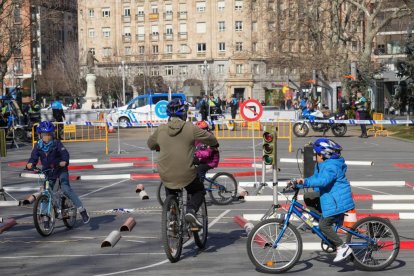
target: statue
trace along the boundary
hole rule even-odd
[[[95,61],[98,62],[99,62],[94,56],[94,55],[90,49],[87,54],[86,63],[87,64],[88,74],[94,74]]]

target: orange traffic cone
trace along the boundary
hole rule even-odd
[[[357,221],[357,216],[355,208],[354,208],[345,213],[344,221],[343,222],[343,226],[347,228],[351,228]],[[343,233],[345,233],[346,232],[338,228],[338,232]]]

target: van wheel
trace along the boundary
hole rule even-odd
[[[130,122],[129,118],[125,117],[120,117],[122,118],[119,118],[120,127],[122,128],[126,128],[128,126],[126,126],[129,122],[130,124]]]

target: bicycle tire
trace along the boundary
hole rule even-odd
[[[64,224],[68,229],[72,229],[76,224],[77,213],[77,209],[74,205],[72,201],[72,200],[65,196],[63,197],[62,198],[62,219]]]
[[[48,211],[44,209],[46,209],[48,205],[50,200],[51,200],[49,196],[43,194],[36,200],[33,209],[33,214],[34,224],[37,231],[40,235],[46,237],[46,236],[50,236],[53,232],[55,223],[55,211],[53,206],[52,206],[50,215],[49,213],[48,215],[49,219],[49,229],[45,229],[45,212],[47,215]]]
[[[165,190],[165,186],[164,188],[163,182],[160,182],[160,183],[157,190],[157,200],[160,205],[163,206],[163,204],[165,201],[166,195]]]
[[[353,247],[353,261],[356,268],[366,271],[377,271],[382,270],[394,262],[394,261],[398,255],[400,246],[400,239],[397,231],[390,221],[386,219],[378,217],[367,217],[357,221],[351,229],[360,233],[368,233],[369,236],[382,244],[382,247],[377,245],[369,245],[366,247],[360,249]],[[358,242],[364,241],[362,239],[349,233],[348,232],[346,240],[347,243]],[[380,259],[375,259],[376,253],[380,253],[380,251],[390,253],[384,262],[380,262]]]
[[[162,217],[161,229],[162,233],[162,241],[165,253],[172,264],[180,260],[182,250],[183,242],[183,234],[182,223],[180,220],[180,214],[181,210],[179,208],[177,198],[175,195],[169,195],[166,199],[163,206]],[[176,246],[172,247],[173,243]]]
[[[230,204],[237,195],[237,190],[238,186],[236,180],[232,174],[225,172],[219,172],[214,175],[211,179],[211,183],[209,183],[209,187],[208,192],[212,202],[217,205],[226,205]]]
[[[203,198],[203,202],[198,211],[196,215],[202,222],[203,223],[203,227],[198,231],[193,233],[195,243],[200,249],[204,249],[206,245],[207,241],[208,233],[208,219],[207,206],[205,200]]]
[[[258,271],[266,273],[279,273],[286,272],[294,266],[300,258],[302,253],[302,246],[303,246],[301,237],[297,229],[292,225],[288,224],[288,225],[279,243],[277,248],[273,248],[272,245],[283,226],[284,221],[280,219],[268,219],[258,223],[249,234],[247,244],[247,249],[248,255],[251,261],[255,266]],[[289,254],[289,248],[294,248],[293,254]],[[288,241],[292,238],[295,238],[294,243]],[[263,257],[259,256],[261,250]],[[281,258],[286,257],[284,260]],[[279,267],[282,263],[283,265]]]

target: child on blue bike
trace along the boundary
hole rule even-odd
[[[337,254],[333,262],[338,262],[344,260],[352,253],[352,249],[345,243],[341,239],[333,229],[333,225],[339,216],[343,214],[347,211],[355,208],[351,190],[350,184],[345,175],[347,168],[344,158],[341,155],[342,147],[331,139],[325,138],[318,138],[313,145],[314,152],[316,153],[316,165],[314,175],[305,179],[297,179],[297,188],[308,188],[310,187],[318,189],[320,193],[320,206],[322,210],[322,215],[319,224],[320,229],[326,236],[337,248]]]
[[[54,169],[45,173],[49,173],[49,183],[52,189],[58,177],[60,181],[62,190],[65,195],[70,198],[79,211],[85,224],[89,222],[90,218],[87,212],[78,196],[72,189],[69,183],[68,167],[69,161],[69,153],[60,140],[54,139],[55,126],[50,121],[42,121],[37,128],[37,133],[39,134],[40,138],[36,144],[35,144],[30,157],[26,166],[29,170],[36,166],[40,158],[43,170]],[[45,228],[49,228],[48,221],[45,221]]]
[[[196,148],[195,156],[198,160],[199,163],[197,168],[199,177],[203,180],[208,170],[218,167],[220,157],[218,148],[209,146],[201,142],[196,140],[195,144]],[[207,122],[202,120],[197,122],[196,125],[201,129],[209,131],[209,126]]]

